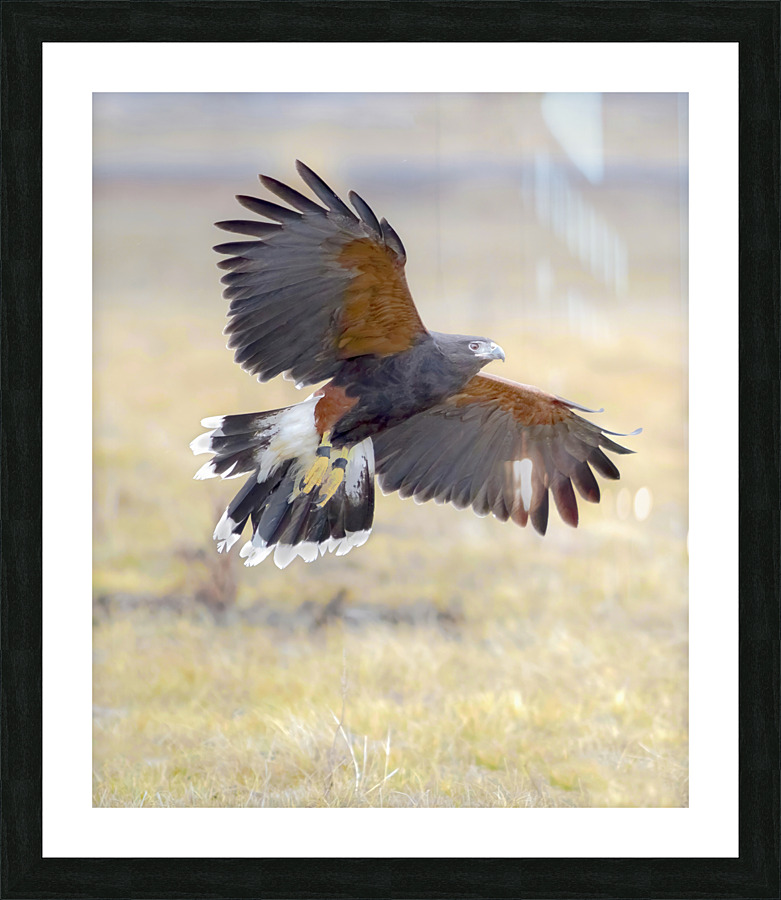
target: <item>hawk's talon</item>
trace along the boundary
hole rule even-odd
[[[325,475],[330,465],[330,461],[326,456],[322,455],[317,457],[308,471],[302,480],[299,488],[301,493],[311,493],[313,489],[321,484]]]
[[[316,506],[317,508],[321,508],[334,496],[344,479],[345,473],[345,467],[337,464],[342,460],[337,460],[330,472],[327,480],[321,487]]]

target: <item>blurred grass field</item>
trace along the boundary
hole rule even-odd
[[[126,298],[96,307],[94,366],[94,806],[686,806],[688,797],[686,339],[679,316],[614,311],[584,335],[540,319],[514,319],[490,331],[507,352],[508,363],[490,370],[607,411],[595,417],[609,429],[645,431],[625,441],[638,455],[620,458],[622,481],[605,484],[600,505],[581,504],[581,525],[571,530],[552,512],[548,536],[447,507],[379,496],[374,531],[367,545],[345,556],[277,570],[271,561],[246,570],[235,554],[219,557],[210,538],[214,523],[240,482],[191,481],[199,462],[187,449],[203,416],[274,408],[304,399],[288,382],[260,385],[240,371],[224,348],[221,305],[132,303]]]

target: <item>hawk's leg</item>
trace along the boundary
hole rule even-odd
[[[332,449],[329,439],[330,432],[326,432],[322,437],[321,442],[316,451],[316,456],[314,461],[299,483],[297,493],[310,493],[322,484],[323,479],[329,468]]]
[[[343,481],[345,476],[345,472],[348,462],[347,451],[337,451],[336,457],[331,463],[331,470],[327,478],[322,485],[318,496],[317,507],[322,508],[334,495]]]
[[[311,494],[317,490],[317,507],[321,508],[333,497],[344,479],[348,458],[348,450],[335,450],[330,443],[330,432],[326,432],[323,436],[314,461],[299,483],[296,494]]]

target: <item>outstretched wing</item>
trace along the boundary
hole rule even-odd
[[[379,484],[385,493],[398,491],[402,497],[413,497],[418,501],[450,502],[460,509],[470,505],[478,515],[494,514],[498,518],[525,526],[529,518],[540,535],[547,529],[550,489],[562,520],[575,527],[578,522],[578,510],[573,485],[588,502],[599,502],[600,491],[592,469],[607,479],[619,479],[619,471],[602,449],[621,454],[633,452],[613,442],[604,431],[572,411],[594,412],[537,389],[486,374],[478,374],[469,381],[461,393],[373,437]]]
[[[344,359],[370,354],[385,356],[406,350],[427,333],[412,300],[404,275],[405,252],[401,241],[385,219],[378,220],[367,204],[355,193],[348,195],[358,215],[354,214],[312,170],[297,161],[298,172],[324,207],[274,179],[260,176],[264,186],[289,206],[247,196],[236,197],[243,206],[270,221],[228,221],[216,223],[219,228],[256,239],[220,244],[213,249],[230,257],[217,265],[229,271],[221,280],[226,286],[223,296],[229,300],[228,347],[235,350],[235,361],[263,382],[283,373],[300,384],[310,384],[332,377]]]

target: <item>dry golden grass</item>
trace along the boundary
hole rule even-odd
[[[557,322],[513,322],[492,333],[508,353],[502,375],[534,383],[588,405],[608,407],[598,420],[617,431],[643,425],[644,435],[626,440],[639,454],[619,460],[624,480],[604,487],[600,506],[581,505],[581,527],[572,531],[554,515],[547,537],[450,508],[379,497],[374,533],[367,545],[344,558],[295,563],[280,573],[270,560],[253,570],[216,556],[210,536],[215,520],[240,483],[189,480],[200,463],[186,449],[203,416],[283,406],[303,398],[287,383],[260,386],[234,366],[220,336],[222,310],[122,304],[98,306],[95,321],[94,520],[94,805],[106,806],[682,806],[687,804],[687,498],[685,329],[675,317],[618,315],[594,323],[589,335],[564,333]],[[654,497],[650,515],[638,520],[632,502],[642,487]]]
[[[618,630],[585,641],[566,626],[534,636],[519,624],[466,627],[449,636],[430,628],[398,629],[375,627],[354,631],[335,625],[318,636],[280,635],[267,629],[237,625],[221,628],[183,618],[143,617],[127,618],[96,630],[96,704],[120,701],[121,706],[97,706],[95,725],[95,805],[114,806],[333,806],[356,805],[417,806],[678,806],[686,803],[685,719],[676,701],[686,669],[679,663],[657,680],[658,655],[670,662],[682,656],[681,648],[645,635],[628,655]]]

